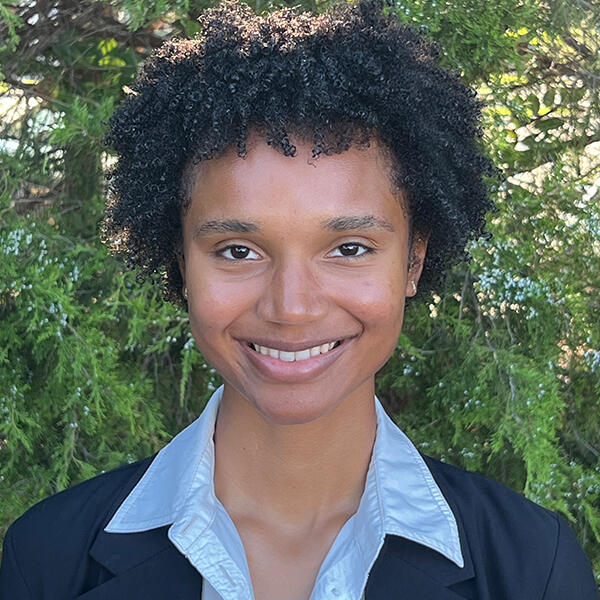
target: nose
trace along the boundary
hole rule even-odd
[[[282,325],[288,325],[306,323],[321,319],[326,315],[328,304],[325,292],[314,270],[313,266],[304,262],[297,258],[291,258],[273,268],[272,274],[258,302],[257,307],[258,314],[263,320]]]

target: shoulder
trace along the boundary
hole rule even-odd
[[[36,504],[15,521],[9,529],[15,538],[33,534],[38,538],[42,532],[45,536],[55,534],[64,537],[66,531],[76,530],[83,525],[91,526],[96,524],[100,526],[110,515],[111,510],[115,510],[141,477],[151,462],[153,457],[149,457],[137,462],[120,467],[87,480],[47,498]]]
[[[86,555],[99,531],[104,527],[112,514],[141,477],[154,457],[150,457],[99,475],[56,494],[41,501],[28,510],[9,527],[5,540],[5,547],[3,567],[8,559],[21,563],[22,567],[35,572],[60,564],[64,566]]]
[[[151,457],[138,462],[121,467],[88,480],[41,501],[26,512],[10,526],[5,537],[0,572],[0,597],[20,599],[73,597],[73,590],[84,589],[100,582],[107,576],[98,565],[90,564],[89,551],[99,532],[105,525],[112,514],[141,477],[152,461]]]
[[[505,526],[515,525],[520,528],[524,526],[538,530],[541,535],[556,536],[558,529],[557,514],[536,504],[508,487],[483,475],[462,469],[429,457],[424,457],[426,463],[448,502],[460,512],[464,519],[481,522],[494,521]]]
[[[511,589],[507,596],[560,600],[567,598],[577,598],[583,600],[596,600],[598,596],[590,563],[566,521],[559,515],[533,502],[511,489],[482,475],[464,470],[428,457],[424,458],[433,476],[457,518],[463,545],[467,545],[479,580],[485,580],[489,589]]]

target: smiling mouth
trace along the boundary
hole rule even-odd
[[[262,355],[281,360],[285,362],[296,362],[301,361],[327,353],[342,344],[340,339],[339,341],[327,343],[298,351],[294,352],[285,351],[258,345],[250,342],[248,345],[254,351]]]

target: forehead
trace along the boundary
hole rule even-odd
[[[247,154],[245,158],[238,157],[234,145],[218,157],[204,161],[192,169],[188,185],[190,209],[198,216],[235,209],[262,210],[275,210],[285,204],[300,216],[318,208],[330,214],[350,214],[353,208],[364,212],[366,208],[380,209],[387,204],[403,211],[405,203],[401,193],[392,184],[392,162],[385,148],[373,138],[368,148],[353,146],[339,154],[312,156],[312,144],[302,140],[291,140],[296,147],[296,156],[289,157],[272,147],[261,137],[251,134],[247,141]]]

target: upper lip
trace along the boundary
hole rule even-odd
[[[289,342],[278,340],[269,340],[256,338],[244,340],[245,343],[251,343],[255,345],[261,346],[287,352],[295,352],[312,348],[314,347],[347,339],[347,337],[330,337],[321,340],[313,341]]]

